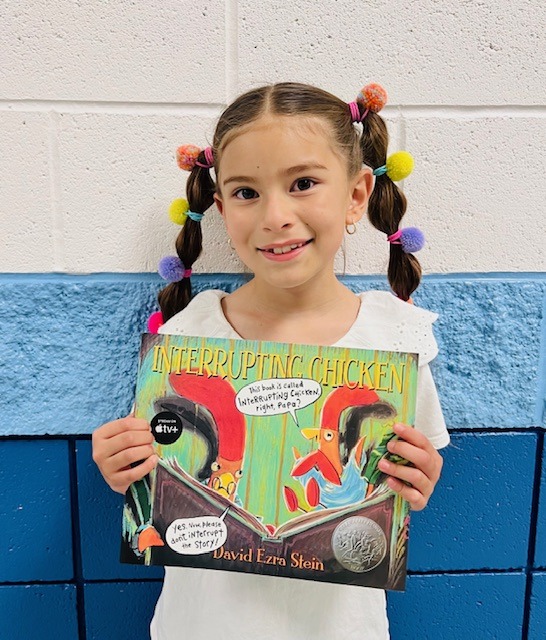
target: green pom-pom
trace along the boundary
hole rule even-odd
[[[392,181],[399,181],[404,179],[411,174],[414,166],[414,160],[410,153],[403,151],[399,151],[388,157],[386,162],[387,174]]]
[[[176,224],[180,225],[184,225],[187,218],[187,212],[189,209],[189,204],[187,200],[182,198],[176,198],[171,204],[168,211],[171,221]]]

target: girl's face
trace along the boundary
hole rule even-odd
[[[336,152],[328,123],[317,117],[283,116],[259,120],[227,144],[221,155],[216,203],[223,217],[234,248],[241,259],[260,281],[285,289],[302,286],[309,282],[331,281],[335,255],[341,244],[346,224],[356,223],[364,213],[373,183],[371,171],[365,168],[355,177],[349,179],[345,160]]]

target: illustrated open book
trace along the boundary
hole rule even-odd
[[[128,488],[124,509],[121,558],[123,562],[208,568],[402,590],[405,583],[410,505],[389,489],[377,465],[381,457],[393,458],[387,449],[396,422],[414,425],[418,359],[416,354],[345,348],[180,336],[145,334],[142,341],[134,414],[151,422],[159,462],[152,474]]]

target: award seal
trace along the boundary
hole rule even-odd
[[[335,557],[343,567],[355,573],[363,573],[371,570],[378,566],[385,557],[387,548],[387,542],[384,532],[378,524],[369,518],[356,516],[345,520],[337,526],[332,535],[332,547]]]

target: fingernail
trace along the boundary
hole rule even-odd
[[[400,423],[395,423],[393,427],[393,431],[398,434],[402,434],[405,429],[405,425],[404,425]]]
[[[389,467],[389,463],[385,459],[381,459],[378,464],[378,466],[381,470],[386,471]]]

